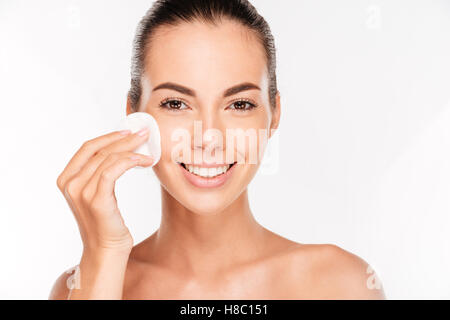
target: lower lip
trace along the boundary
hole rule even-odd
[[[229,178],[233,172],[237,164],[233,165],[226,173],[211,178],[207,178],[196,175],[183,168],[180,164],[178,164],[187,180],[193,185],[200,188],[214,188],[222,186]]]

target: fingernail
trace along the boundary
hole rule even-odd
[[[145,129],[141,129],[139,132],[138,130],[138,134],[137,132],[138,136],[142,136],[141,137],[146,135],[149,131],[149,129],[147,128],[143,128]]]
[[[134,160],[140,160],[140,156],[136,155],[133,155],[129,157],[131,158],[129,159]]]
[[[118,132],[122,135],[127,135],[131,133],[131,131],[129,130],[125,130]]]

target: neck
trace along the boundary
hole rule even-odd
[[[158,263],[166,264],[195,274],[203,274],[207,271],[209,273],[222,270],[255,258],[263,250],[263,243],[264,229],[254,218],[249,207],[247,189],[242,193],[232,204],[222,211],[209,215],[203,215],[197,214],[185,208],[169,194],[166,190],[162,189],[162,215],[160,229],[154,234],[152,255]]]

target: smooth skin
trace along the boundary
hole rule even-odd
[[[215,26],[202,22],[193,22],[159,28],[147,54],[144,97],[139,110],[153,115],[160,126],[162,142],[161,160],[153,168],[161,184],[162,215],[160,229],[136,246],[118,210],[114,189],[115,181],[133,166],[150,166],[153,160],[131,152],[148,138],[148,132],[137,134],[114,132],[86,142],[74,156],[58,178],[57,183],[76,218],[84,246],[80,264],[80,288],[71,290],[67,288],[68,273],[64,273],[56,280],[49,299],[385,299],[384,292],[375,274],[368,273],[368,263],[355,255],[332,244],[303,244],[292,241],[270,231],[256,221],[250,209],[247,188],[260,164],[238,163],[231,177],[222,187],[203,189],[190,184],[184,177],[180,167],[170,156],[175,143],[170,138],[174,129],[183,128],[192,133],[194,121],[202,121],[203,129],[216,128],[223,132],[228,128],[276,130],[278,126],[281,112],[280,97],[278,92],[275,109],[269,105],[267,68],[263,48],[252,32],[237,23],[225,19]],[[244,82],[254,84],[259,88],[245,89],[224,98],[224,91]],[[210,148],[216,151],[227,146],[204,141],[201,149]],[[188,89],[158,88],[163,83],[174,83]],[[250,149],[240,150],[236,147],[233,152],[244,154],[247,160]],[[248,104],[235,101],[250,101],[257,107],[248,109]],[[180,102],[160,105],[168,99],[173,99]],[[273,191],[274,195],[284,186],[276,186]],[[127,114],[133,112],[128,101]]]

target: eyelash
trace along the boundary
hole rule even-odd
[[[251,100],[247,99],[241,99],[243,98],[239,99],[238,99],[231,102],[230,106],[236,103],[240,102],[247,103],[249,106],[249,108],[239,109],[233,109],[239,112],[247,112],[256,108],[257,106],[257,104]]]
[[[229,106],[226,108],[228,108],[233,105],[240,102],[246,103],[250,106],[248,108],[240,109],[235,108],[231,110],[234,110],[240,112],[247,112],[257,107],[258,106],[256,103],[249,99],[245,99],[241,98],[242,99],[237,99],[231,102]],[[187,103],[184,99],[178,98],[168,98],[164,100],[159,104],[159,107],[166,109],[170,111],[176,112],[181,110],[176,108],[171,108],[167,105],[172,102],[180,102],[186,105],[187,105]]]

